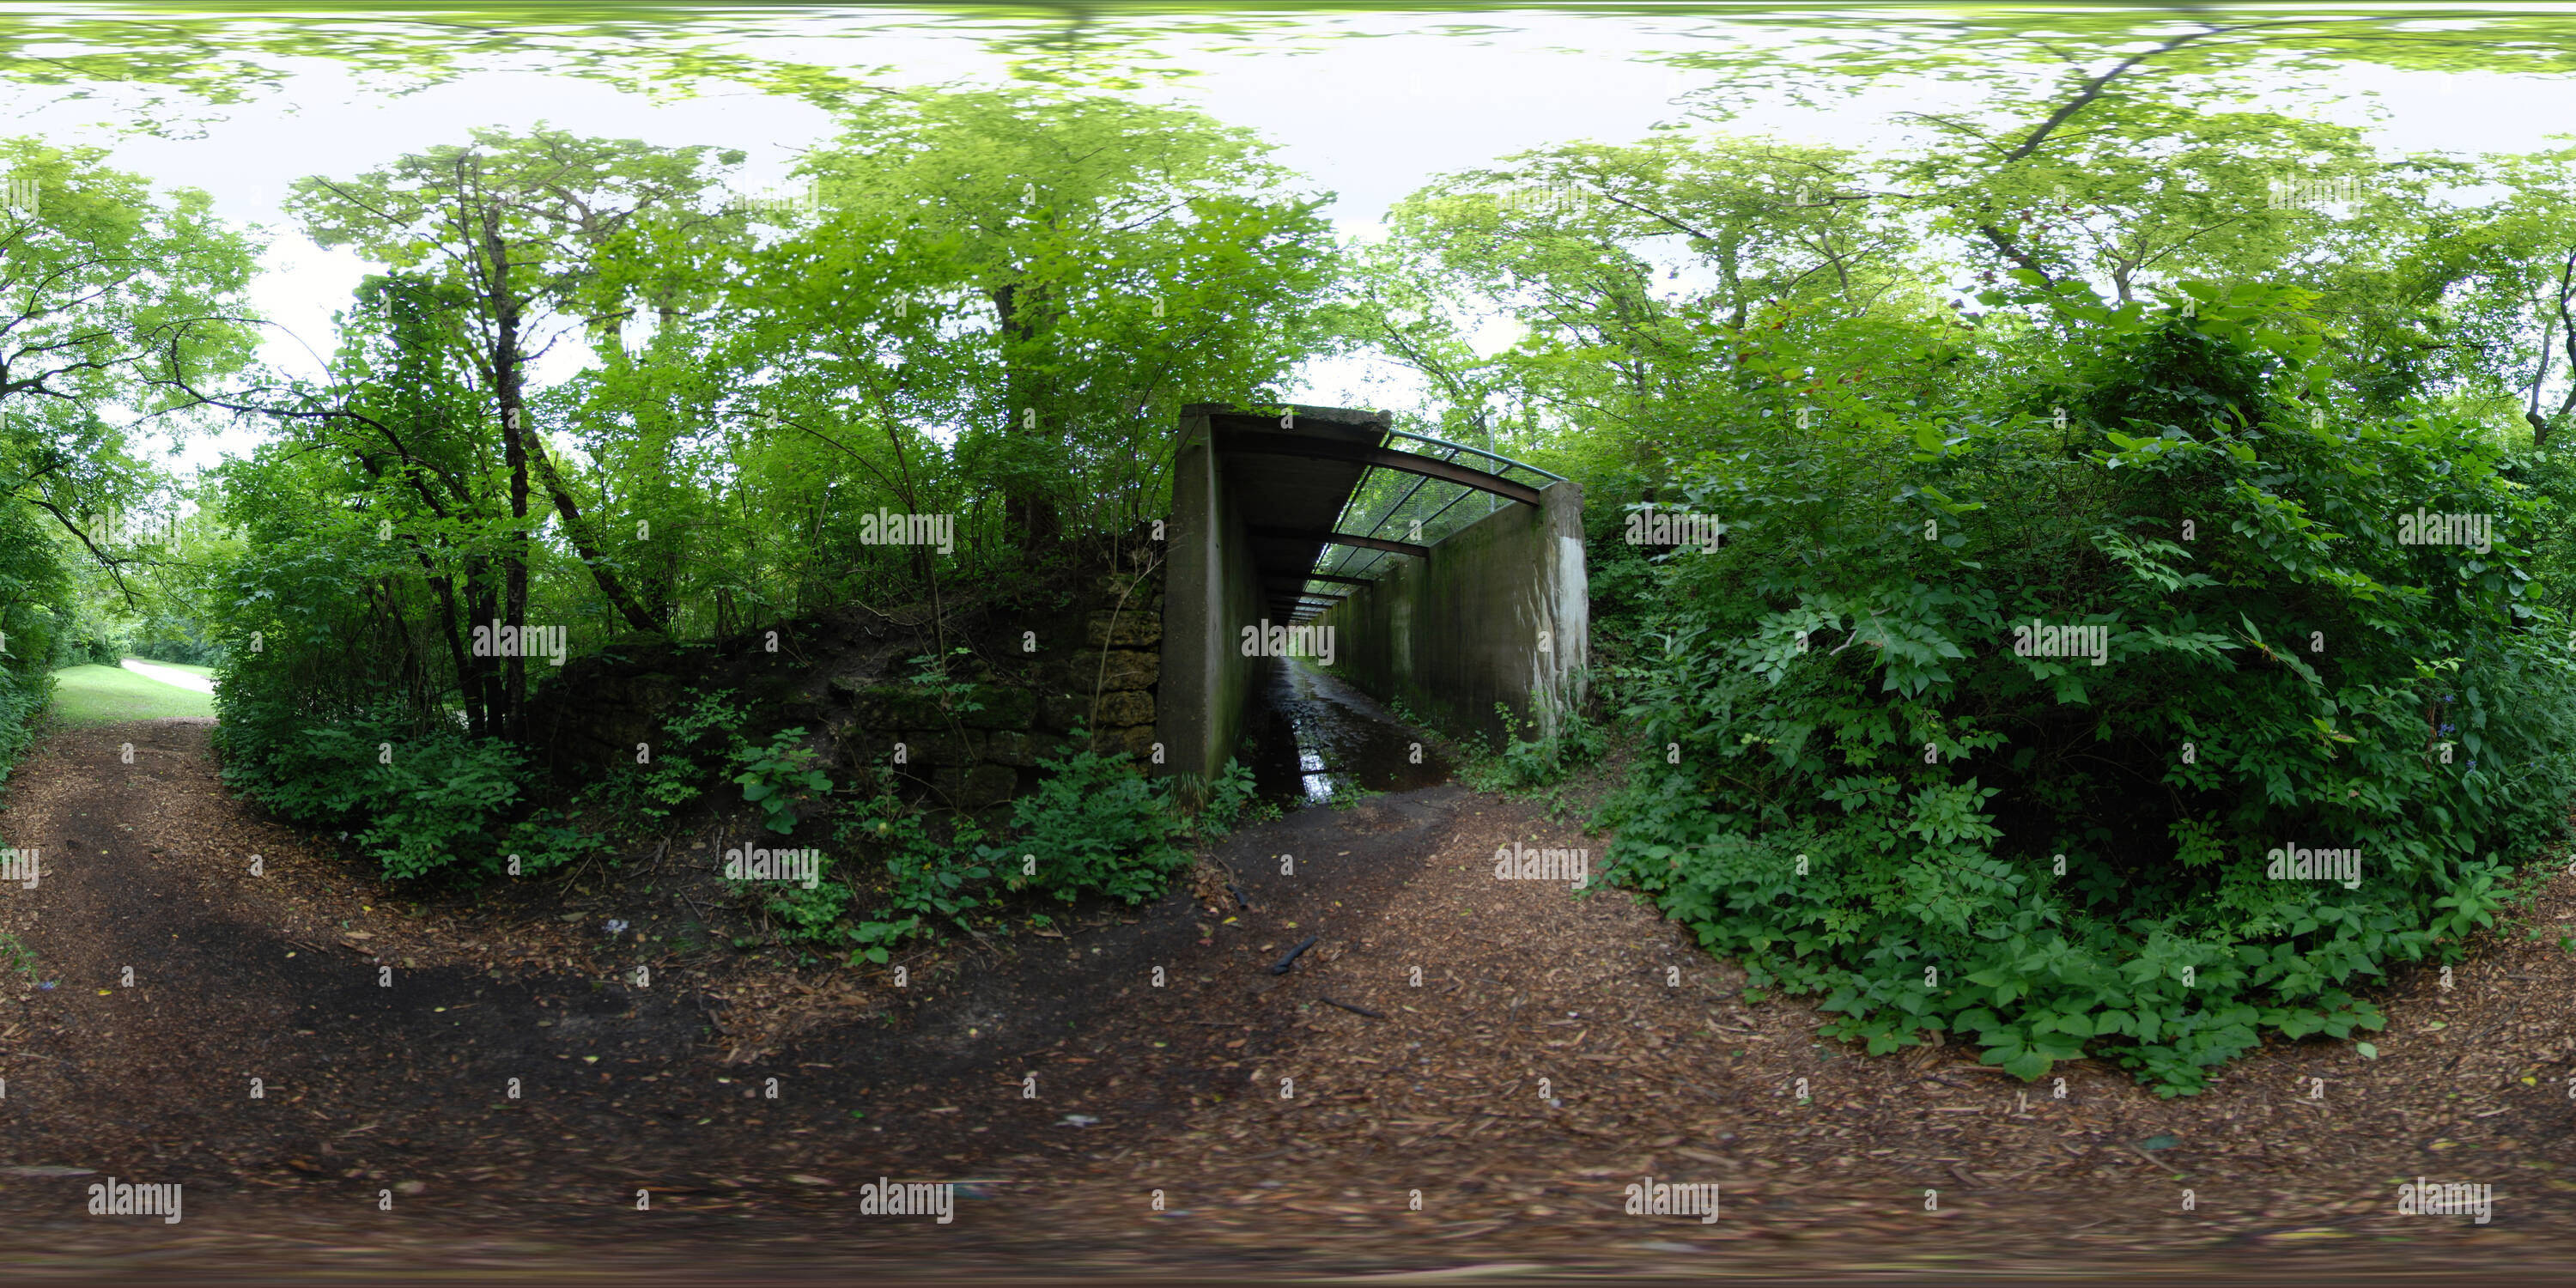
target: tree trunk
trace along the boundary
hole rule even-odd
[[[460,683],[465,693],[471,730],[478,738],[495,736],[494,721],[498,706],[497,682],[489,656],[475,656],[469,649],[460,660]],[[480,555],[467,557],[465,568],[465,601],[468,615],[467,636],[473,628],[497,619],[497,598],[491,585],[489,563]]]
[[[605,596],[630,625],[639,630],[654,630],[656,625],[655,616],[629,592],[615,573],[603,564],[599,542],[545,450],[539,437],[531,430],[519,434],[520,447],[532,463],[565,525],[566,535]]]
[[[483,250],[495,325],[490,360],[503,428],[504,455],[510,474],[510,501],[514,529],[504,555],[504,623],[511,638],[524,638],[531,536],[528,527],[530,484],[522,409],[523,356],[520,351],[521,304],[510,291],[508,247],[499,234],[499,209],[488,205],[482,211]],[[498,727],[501,737],[516,740],[524,733],[525,660],[516,648],[503,660]]]
[[[1022,440],[1013,457],[1023,458],[1036,452],[1035,445],[1062,434],[1064,427],[1050,423],[1040,382],[1011,356],[1011,348],[1030,342],[1050,316],[1042,289],[1012,284],[993,289],[988,295],[996,307],[1004,349],[1007,413],[1011,418],[1004,434]],[[1004,480],[1005,521],[1017,531],[1021,553],[1030,554],[1054,543],[1062,523],[1053,499],[1044,492],[1043,472],[1029,468],[1024,458],[1015,459]],[[1038,413],[1036,428],[1026,428],[1026,417],[1031,410]]]

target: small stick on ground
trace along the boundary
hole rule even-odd
[[[1319,1000],[1329,1005],[1366,1017],[1383,1020],[1387,1017],[1382,1013],[1360,1006],[1340,1001],[1331,997],[1319,995]]]
[[[1280,959],[1269,968],[1269,973],[1276,975],[1286,974],[1301,955],[1319,941],[1320,935],[1311,935],[1291,949]]]

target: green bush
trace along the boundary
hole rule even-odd
[[[1014,801],[1014,828],[1023,862],[1009,868],[1013,889],[1034,887],[1069,902],[1081,894],[1102,894],[1134,904],[1159,895],[1172,874],[1189,863],[1188,854],[1171,842],[1178,827],[1166,784],[1145,778],[1126,753],[1105,757],[1085,749],[1041,764],[1048,773],[1035,792]],[[1076,747],[1088,741],[1079,729],[1071,736]],[[1025,859],[1035,858],[1035,875],[1026,873]]]
[[[748,747],[738,733],[748,714],[731,700],[732,689],[705,693],[691,690],[677,709],[663,720],[650,765],[621,765],[583,791],[581,799],[600,805],[622,821],[627,831],[641,835],[659,828],[675,811],[700,798],[713,771],[702,762],[713,756],[739,757]]]
[[[55,681],[51,675],[42,671],[0,670],[0,783],[5,781],[37,734],[36,719],[51,704]]]
[[[496,739],[476,739],[446,728],[417,733],[405,720],[380,709],[328,724],[303,721],[278,704],[261,701],[251,686],[227,686],[217,697],[224,781],[246,797],[302,825],[350,827],[360,848],[378,861],[387,879],[414,878],[441,871],[489,877],[506,873],[515,855],[522,874],[552,869],[605,846],[550,812],[528,814],[521,789],[533,773],[520,749]]]
[[[966,915],[985,903],[976,888],[990,878],[1004,850],[984,843],[981,828],[970,816],[955,815],[947,842],[935,841],[922,811],[902,799],[890,767],[877,766],[871,794],[853,801],[834,832],[844,851],[865,846],[883,855],[888,877],[887,903],[856,924],[839,930],[851,948],[853,961],[888,962],[893,947],[940,924],[964,925]]]
[[[792,942],[817,943],[833,941],[840,935],[843,919],[853,894],[848,885],[832,876],[834,864],[829,857],[818,857],[816,884],[811,890],[799,883],[777,884],[765,882],[729,881],[735,895],[755,887],[764,892],[766,910],[784,925],[784,936]]]
[[[1244,825],[1265,822],[1278,817],[1280,812],[1277,805],[1259,800],[1253,770],[1230,757],[1224,768],[1211,786],[1199,811],[1186,821],[1191,834],[1201,838],[1221,837]]]
[[[793,832],[796,822],[795,805],[815,795],[827,794],[833,789],[829,778],[817,766],[819,754],[799,745],[807,731],[800,727],[779,731],[764,748],[745,745],[736,751],[732,762],[742,771],[731,780],[743,788],[743,800],[762,806],[765,826],[781,835]]]
[[[1494,709],[1506,733],[1495,750],[1479,746],[1458,769],[1460,779],[1477,790],[1490,792],[1529,791],[1556,785],[1575,769],[1598,760],[1605,748],[1606,734],[1578,711],[1566,713],[1555,736],[1541,736],[1536,721],[1519,722],[1506,704],[1497,702]]]
[[[1646,745],[1680,744],[1680,765],[1650,754],[1601,820],[1619,828],[1607,876],[1645,891],[1713,952],[1739,956],[1759,981],[1824,995],[1834,1034],[1885,1052],[1925,1031],[1971,1034],[1990,1064],[2036,1079],[2056,1060],[2106,1055],[2177,1095],[2270,1033],[2343,1037],[2383,1021],[2357,990],[2396,960],[2448,959],[2502,901],[2515,864],[2560,838],[2576,765],[2576,680],[2559,615],[2528,601],[2521,543],[2544,505],[2500,475],[2504,449],[2479,427],[2430,413],[2393,425],[2314,417],[2332,395],[2292,292],[2193,285],[2197,317],[2073,304],[2103,356],[2017,413],[1879,414],[1836,438],[1785,434],[1705,456],[1687,470],[1693,508],[1725,515],[1733,537],[1718,552],[1670,562],[1658,649],[1621,678]],[[2504,514],[2491,552],[2396,542],[2397,515],[2424,511]],[[2289,845],[2362,851],[2358,886],[2269,878],[2269,851]],[[2017,654],[2013,626],[2102,626],[2105,661]]]

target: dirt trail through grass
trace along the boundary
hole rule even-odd
[[[1814,1043],[1812,1009],[1745,1000],[1738,980],[1617,891],[1576,900],[1562,883],[1494,879],[1496,847],[1583,848],[1597,871],[1601,841],[1529,808],[1448,785],[1294,814],[1217,846],[1207,879],[1131,917],[1095,912],[1061,937],[954,946],[896,990],[885,978],[606,938],[580,905],[390,903],[360,869],[230,801],[213,774],[204,720],[61,729],[13,777],[0,835],[42,858],[39,889],[0,892],[0,926],[35,955],[0,991],[1,1265],[16,1273],[295,1267],[386,1274],[430,1265],[634,1279],[867,1267],[876,1274],[1296,1274],[1516,1263],[1634,1276],[1825,1276],[1876,1270],[2302,1269],[2350,1281],[2363,1266],[2542,1271],[2570,1249],[2570,966],[2557,947],[2502,942],[2443,989],[2429,974],[2400,986],[2376,1064],[2340,1044],[2281,1045],[2229,1071],[2207,1097],[2169,1103],[2095,1064],[2067,1067],[2066,1101],[1978,1067],[1956,1047],[1870,1060]],[[960,1183],[955,1223],[858,1214],[858,1187],[880,1177]],[[2398,1177],[2493,1183],[2493,1222],[2395,1215]],[[107,1179],[185,1184],[184,1223],[84,1215],[86,1185]],[[1623,1187],[1639,1178],[1723,1185],[1720,1221],[1626,1216]],[[754,1024],[735,1000],[759,986],[808,1009]],[[2540,911],[2552,925],[2572,916],[2563,888]]]

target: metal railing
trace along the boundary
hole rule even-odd
[[[1387,528],[1403,519],[1413,500],[1430,486],[1454,489],[1455,494],[1418,521],[1419,528],[1428,530],[1469,497],[1484,497],[1486,514],[1492,514],[1506,502],[1499,496],[1469,486],[1418,475],[1363,529],[1345,525],[1361,521],[1352,508],[1360,505],[1371,481],[1395,472],[1372,468],[1355,488],[1334,530],[1368,537],[1387,538]],[[1436,449],[1421,454],[1449,463],[1465,465],[1507,480],[1516,469],[1551,483],[1565,481],[1563,476],[1482,448],[1402,431],[1387,430],[1387,436]],[[1320,553],[1315,572],[1340,576],[1371,578],[1385,567],[1391,552],[1332,544]],[[1494,463],[1492,468],[1457,460],[1461,453]],[[1398,539],[1412,540],[1416,525],[1409,522]],[[1448,533],[1429,538],[1434,544]]]

